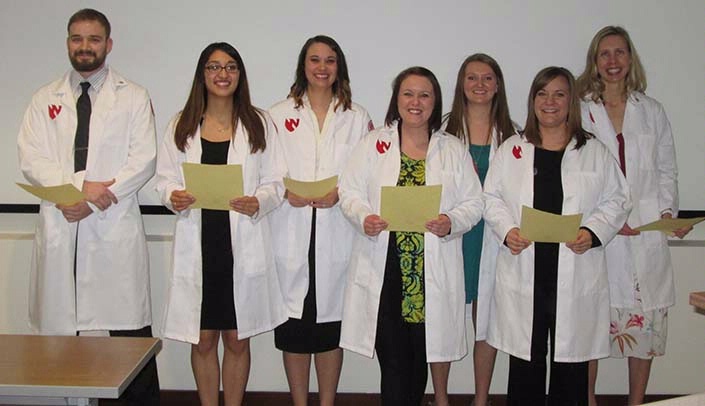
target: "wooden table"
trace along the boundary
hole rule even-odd
[[[691,292],[689,295],[689,303],[694,306],[701,310],[705,310],[705,292]]]
[[[642,406],[700,406],[705,405],[705,393],[696,394],[687,396],[678,397],[661,401],[645,404]]]
[[[58,401],[62,404],[93,405],[97,403],[97,398],[118,398],[152,356],[158,353],[162,345],[161,340],[153,338],[65,336],[0,335],[0,403],[26,404],[26,400],[36,403],[39,398],[44,398],[41,403],[45,405],[47,401]]]

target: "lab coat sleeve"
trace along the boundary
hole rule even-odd
[[[129,131],[129,150],[126,164],[120,169],[115,177],[115,183],[109,187],[119,201],[134,195],[155,173],[156,151],[156,134],[154,116],[149,96],[146,90],[139,88],[135,88],[130,96],[134,99],[131,102],[133,108],[131,112]]]
[[[451,219],[451,233],[443,238],[444,241],[459,237],[461,236],[479,222],[482,217],[484,205],[482,194],[482,187],[473,165],[472,159],[467,149],[463,147],[463,157],[458,168],[455,169],[455,181],[458,194],[458,204],[450,210],[444,213]]]
[[[359,133],[362,137],[374,129],[374,125],[371,118],[366,110],[365,110],[363,115],[363,119],[361,123],[361,128],[359,129]]]
[[[503,195],[505,177],[503,176],[505,161],[505,156],[509,143],[505,142],[497,151],[491,162],[487,175],[485,179],[483,196],[485,205],[484,212],[484,220],[497,237],[501,244],[504,241],[507,234],[512,228],[519,228],[519,226],[513,217]]]
[[[677,168],[674,143],[670,123],[663,107],[660,103],[657,103],[654,120],[656,125],[657,147],[656,155],[659,187],[658,192],[658,202],[660,212],[671,211],[674,217],[677,217],[679,201],[678,203]]]
[[[256,222],[265,215],[279,206],[283,200],[284,191],[283,178],[287,172],[286,162],[283,153],[279,138],[274,124],[271,118],[268,114],[263,112],[263,124],[265,125],[266,137],[266,148],[261,154],[259,173],[260,175],[259,184],[255,191],[254,195],[257,199],[259,203],[259,210],[251,219]]]
[[[368,146],[370,137],[367,136],[354,148],[351,156],[347,163],[345,168],[342,173],[339,184],[339,190],[340,206],[344,215],[357,231],[366,237],[370,238],[364,231],[364,221],[367,216],[375,214],[369,201],[368,190],[367,184],[369,179],[370,164],[367,160],[367,156]]]
[[[35,96],[26,111],[21,125],[17,143],[19,166],[26,179],[35,186],[56,186],[67,183],[71,183],[81,191],[82,185],[82,175],[75,179],[65,177],[64,170],[61,166],[55,150],[59,146],[48,137],[51,132],[48,127],[46,115],[47,106],[41,104],[39,97]]]
[[[626,221],[632,206],[629,194],[627,182],[622,174],[617,162],[611,154],[603,147],[601,157],[602,161],[600,167],[604,168],[603,173],[604,180],[602,192],[598,202],[592,212],[588,213],[584,216],[581,226],[589,228],[598,238],[604,247],[617,233]]]
[[[178,157],[185,155],[178,150],[174,141],[174,132],[178,118],[178,114],[169,124],[160,146],[157,156],[155,183],[155,188],[163,205],[173,212],[178,215],[188,215],[188,209],[178,213],[171,204],[170,197],[173,191],[186,189],[181,169],[181,164],[183,160]]]

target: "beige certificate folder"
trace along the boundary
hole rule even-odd
[[[582,218],[582,214],[566,215],[558,215],[546,212],[529,207],[523,205],[520,229],[520,235],[524,238],[536,242],[551,242],[555,243],[575,241]]]
[[[693,226],[703,221],[705,221],[705,217],[698,217],[694,218],[686,218],[662,219],[643,225],[634,229],[637,231],[655,231],[672,232],[678,229],[689,226]]]
[[[338,180],[338,175],[317,181],[301,181],[286,177],[283,180],[286,189],[301,197],[309,199],[319,198],[326,195],[337,186]]]
[[[28,185],[30,184],[15,183],[20,187],[26,191],[39,198],[57,204],[68,205],[72,205],[81,201],[84,199],[84,194],[71,184],[67,184],[56,186],[47,187]]]
[[[190,207],[197,208],[203,208],[217,210],[230,210],[229,201],[234,198],[243,196],[243,177],[241,165],[215,165],[188,163],[183,163],[183,169],[186,186],[186,190],[196,198],[196,202]]]
[[[434,219],[439,216],[442,185],[433,185],[431,186],[383,186],[381,190],[381,218],[389,223],[387,231],[420,232],[422,233],[428,231],[425,227],[425,223],[430,220]]]

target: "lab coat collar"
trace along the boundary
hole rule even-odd
[[[391,141],[391,145],[400,150],[400,138],[398,129],[399,127],[399,120],[394,120],[389,127],[388,125],[389,130],[382,133],[379,138],[380,140]],[[440,147],[439,144],[441,144],[445,138],[451,136],[444,131],[439,129],[432,133],[429,141],[429,145],[426,156],[427,161]]]
[[[106,112],[110,110],[115,101],[115,91],[129,84],[124,78],[108,66],[108,73],[98,98],[95,102],[95,110],[105,109]],[[58,98],[62,104],[74,112],[76,100],[75,100],[71,86],[71,71],[67,71],[62,78],[55,83],[56,85],[52,92]]]

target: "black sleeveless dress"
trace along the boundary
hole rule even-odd
[[[202,223],[201,243],[202,255],[202,297],[200,330],[224,330],[237,329],[234,301],[233,286],[233,258],[230,229],[229,211],[202,209],[201,219]],[[201,158],[201,164],[226,164],[230,141],[218,142],[212,142],[201,138],[202,153]]]

